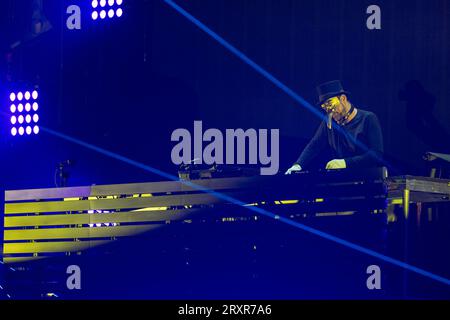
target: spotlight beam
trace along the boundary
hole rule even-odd
[[[41,127],[42,131],[54,136],[73,143],[109,157],[128,164],[173,181],[178,181],[192,188],[212,195],[216,197],[243,207],[262,215],[284,223],[317,236],[361,253],[368,255],[422,276],[450,286],[450,279],[440,276],[402,261],[398,260],[362,246],[305,225],[288,218],[279,216],[264,209],[253,206],[248,206],[243,202],[237,199],[210,189],[204,186],[201,186],[186,180],[179,179],[178,177],[121,155],[64,134],[45,127]]]

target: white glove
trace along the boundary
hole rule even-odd
[[[285,172],[285,175],[288,175],[292,173],[293,172],[297,171],[301,171],[302,169],[300,165],[299,164],[295,164]]]
[[[329,161],[326,166],[326,169],[342,169],[346,168],[346,163],[344,159],[334,159],[330,161]]]

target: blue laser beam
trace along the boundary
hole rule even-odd
[[[245,206],[246,203],[225,194],[211,190],[205,186],[201,186],[186,180],[180,180],[178,177],[144,164],[94,145],[42,126],[41,130],[55,136],[79,145],[104,155],[142,169],[148,172],[153,173],[173,181],[178,181],[190,187],[203,192],[208,193],[216,197],[248,209],[257,213],[287,224],[320,237],[354,250],[376,258],[397,266],[450,286],[450,280],[425,270],[396,259],[387,256],[372,250],[343,239],[305,225],[288,218],[279,216],[273,213],[261,208],[253,206]]]
[[[271,82],[304,107],[322,120],[325,120],[325,115],[307,101],[270,73],[251,59],[241,51],[196,18],[173,1],[171,0],[162,0],[166,3],[210,36],[232,53]],[[356,145],[366,152],[370,151],[369,148],[354,137],[348,136]],[[370,154],[379,162],[388,167],[393,167],[375,153]],[[342,128],[334,123],[332,123],[333,127],[341,134],[344,132]]]
[[[320,112],[307,101],[287,86],[266,70],[256,63],[242,52],[212,30],[189,13],[174,2],[170,0],[162,0],[165,2],[182,15],[198,27],[239,58],[262,75],[287,94],[317,116],[323,119],[324,115]]]

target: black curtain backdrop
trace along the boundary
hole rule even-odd
[[[205,128],[279,128],[281,135],[281,172],[294,161],[319,124],[319,119],[161,0],[124,0],[124,17],[110,21],[94,22],[90,19],[90,1],[43,1],[43,12],[53,26],[51,30],[31,39],[26,36],[30,29],[32,1],[1,1],[1,111],[8,112],[7,96],[11,88],[39,84],[42,125],[171,173],[177,172],[170,159],[170,133],[180,126],[192,130],[193,120],[202,120]],[[351,94],[350,99],[356,106],[377,113],[382,126],[387,160],[401,173],[427,174],[420,156],[427,151],[450,152],[448,133],[450,129],[449,44],[450,3],[446,0],[417,1],[395,0],[366,1],[358,0],[185,0],[177,3],[313,105],[316,100],[315,86],[324,81],[340,79]],[[70,169],[69,185],[116,183],[158,180],[162,178],[43,132],[35,138],[11,138],[8,117],[1,117],[1,189],[49,187],[54,185],[55,164],[68,158],[76,162]],[[66,29],[66,7],[78,3],[82,14],[82,30]],[[381,30],[367,30],[367,6],[377,4],[381,9]],[[11,49],[10,44],[25,38],[17,48]]]

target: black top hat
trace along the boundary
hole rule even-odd
[[[333,80],[335,81],[330,81],[319,85],[317,86],[317,90],[319,98],[317,105],[320,105],[330,98],[344,94],[348,95],[350,93],[343,89],[343,87],[340,81],[338,80]]]

